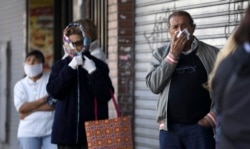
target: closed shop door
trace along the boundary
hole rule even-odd
[[[146,87],[145,78],[150,61],[150,58],[153,50],[163,45],[170,40],[167,31],[167,19],[170,13],[175,9],[188,11],[192,16],[196,25],[196,29],[194,35],[200,40],[217,47],[222,48],[226,40],[235,27],[239,24],[239,22],[243,15],[244,10],[248,7],[249,1],[236,1],[232,2],[227,0],[204,0],[200,1],[196,0],[177,0],[179,1],[171,0],[136,0],[135,5],[135,33],[136,31],[135,40],[135,106],[135,149],[159,149],[158,133],[159,135],[158,125],[156,121],[156,108],[158,96],[154,94]]]

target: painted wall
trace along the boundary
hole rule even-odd
[[[26,8],[26,0],[1,0],[0,3],[1,7],[0,8],[0,41],[6,43],[4,42],[9,42],[9,52],[10,54],[8,58],[11,61],[7,67],[9,69],[10,73],[8,77],[9,87],[10,91],[8,93],[9,96],[5,105],[0,104],[0,109],[6,106],[6,112],[7,118],[0,117],[0,121],[6,120],[6,125],[1,127],[6,127],[6,136],[1,137],[7,139],[0,140],[0,149],[18,149],[17,133],[18,119],[17,113],[13,105],[13,89],[14,85],[17,81],[23,77],[23,63],[25,54],[26,42],[26,14],[25,16]],[[1,135],[5,133],[0,132]],[[1,70],[2,72],[2,67]]]

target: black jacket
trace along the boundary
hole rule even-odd
[[[213,79],[214,97],[217,109],[221,118],[220,124],[221,128],[220,127],[221,134],[219,142],[221,149],[236,149],[234,148],[246,149],[250,148],[250,121],[249,117],[250,109],[250,63],[250,53],[247,53],[243,47],[239,47],[233,54],[228,56],[221,62]]]
[[[52,130],[52,143],[59,144],[73,145],[76,144],[87,144],[84,125],[84,121],[95,120],[94,105],[94,100],[96,97],[98,110],[98,119],[104,119],[108,118],[108,102],[111,98],[110,91],[114,92],[111,80],[109,76],[109,69],[106,63],[92,56],[88,56],[95,62],[97,68],[96,71],[89,75],[86,70],[79,66],[77,70],[73,70],[68,64],[72,58],[68,57],[55,63],[52,70],[47,86],[47,91],[53,98],[57,99],[54,122]]]

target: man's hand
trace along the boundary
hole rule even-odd
[[[211,127],[208,120],[204,117],[198,121],[198,124],[204,127]]]
[[[185,45],[186,44],[188,40],[187,41],[187,36],[185,32],[183,32],[178,38],[177,36],[179,32],[176,32],[171,44],[170,52],[176,57],[180,57],[179,56],[184,49]]]

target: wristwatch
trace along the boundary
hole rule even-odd
[[[53,107],[55,107],[57,100],[53,98],[50,96],[48,96],[47,99],[48,106],[49,105]]]

